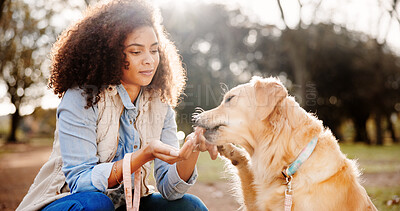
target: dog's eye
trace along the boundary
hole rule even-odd
[[[227,103],[235,96],[233,95],[228,97],[227,97],[225,101],[225,103]]]

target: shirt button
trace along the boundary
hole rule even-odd
[[[134,145],[134,149],[137,149],[139,147],[136,145]]]

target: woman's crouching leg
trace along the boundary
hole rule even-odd
[[[190,194],[186,194],[180,199],[172,201],[169,201],[165,199],[158,193],[154,193],[150,195],[145,197],[142,197],[140,203],[140,211],[172,211],[176,210],[195,211],[203,211],[208,210],[204,203],[199,198],[195,196]]]
[[[83,210],[92,211],[114,211],[114,206],[110,198],[109,198],[104,194],[100,192],[82,192],[80,193],[75,193],[64,197],[53,202],[42,209],[44,211],[79,211]]]

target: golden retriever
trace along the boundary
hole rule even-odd
[[[230,159],[237,168],[241,183],[241,191],[243,196],[244,208],[250,211],[277,210],[284,210],[285,191],[287,187],[282,171],[292,163],[314,136],[318,138],[317,145],[309,158],[302,164],[294,175],[291,182],[292,190],[292,210],[313,211],[331,210],[337,211],[348,210],[352,211],[377,210],[364,189],[359,182],[359,173],[355,161],[350,160],[341,152],[337,141],[329,129],[324,128],[322,122],[313,115],[302,109],[292,96],[288,96],[287,90],[278,79],[254,77],[249,83],[237,86],[225,94],[223,101],[219,106],[211,110],[195,115],[195,124],[206,129],[204,135],[207,141],[220,145],[219,152],[224,156]],[[243,149],[227,143],[239,144]]]

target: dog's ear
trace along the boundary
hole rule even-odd
[[[255,83],[254,84],[256,104],[256,114],[260,121],[266,119],[280,101],[288,96],[288,92],[281,82],[277,79],[273,78],[269,78],[263,79],[257,78],[251,82]]]

